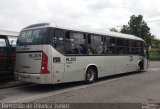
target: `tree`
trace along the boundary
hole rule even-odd
[[[122,30],[121,28],[121,33],[130,34],[130,31],[128,26],[127,25],[123,25]]]
[[[147,44],[151,45],[151,41],[152,37],[150,36],[152,36],[150,32],[150,29],[147,24],[143,19],[143,16],[141,15],[137,15],[139,16],[132,15],[130,18],[130,22],[129,20],[128,25],[123,25],[122,30],[121,28],[121,33],[129,34],[134,35],[141,38],[145,40]]]
[[[152,40],[152,48],[156,48],[160,49],[160,40],[159,40],[155,38]]]
[[[114,32],[118,32],[119,31],[115,28],[111,28],[110,31]]]

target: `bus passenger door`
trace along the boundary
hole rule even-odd
[[[4,70],[5,72],[8,68],[8,63],[9,65],[8,61],[8,57],[7,59],[8,55],[7,51],[8,51],[7,43],[6,39],[1,36],[0,37],[0,72],[3,76],[5,74]]]

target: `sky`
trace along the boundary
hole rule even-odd
[[[121,28],[116,26],[128,25],[127,24],[131,15],[143,15],[145,21],[148,22],[148,26],[149,26],[153,35],[156,35],[156,38],[160,39],[160,0],[0,0],[0,30],[18,31],[18,32],[23,28],[32,24],[41,23],[52,23],[64,25],[69,25],[80,26],[86,28],[102,29],[108,31],[110,27],[111,28],[113,27],[117,27],[117,30]],[[156,22],[149,22],[151,21],[158,21]]]

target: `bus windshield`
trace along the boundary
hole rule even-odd
[[[20,37],[18,38],[17,43],[18,46],[29,45],[39,45],[44,43],[45,39],[47,36],[46,37],[47,33],[47,30],[49,29],[45,28],[39,28],[37,29],[25,30],[20,33]]]

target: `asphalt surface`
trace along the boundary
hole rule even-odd
[[[85,88],[77,90],[72,91],[65,93],[49,97],[33,101],[31,102],[41,102],[45,103],[58,102],[67,103],[65,102],[74,103],[140,103],[149,102],[160,103],[160,62],[151,62],[150,67],[147,72],[138,73],[130,75],[125,75],[121,77],[115,77],[115,80],[114,80],[110,82],[109,83],[107,79],[106,82],[100,84]]]
[[[150,63],[150,67],[147,72],[137,73],[127,74],[119,76],[109,77],[101,79],[95,83],[93,84],[88,85],[84,85],[82,82],[65,84],[49,85],[43,85],[31,84],[23,86],[20,86],[12,88],[0,89],[0,102],[15,103],[21,103],[25,102],[36,103],[56,103],[54,102],[63,103],[140,103],[149,102],[160,103],[160,62],[156,61],[158,62],[152,62]]]

